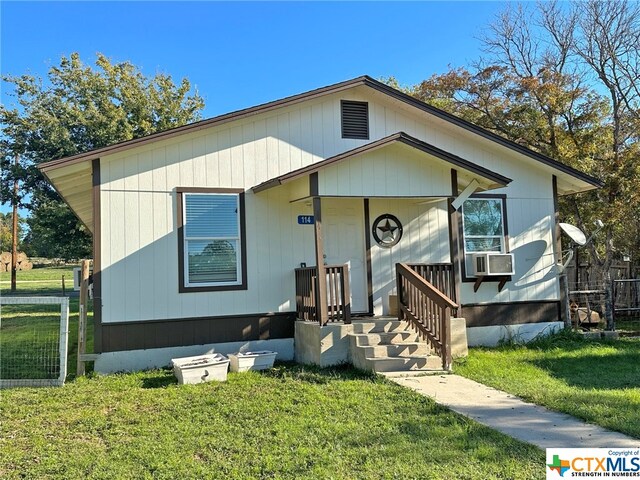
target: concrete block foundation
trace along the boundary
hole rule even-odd
[[[317,322],[296,321],[295,326],[294,349],[294,358],[296,362],[304,364],[311,364],[323,367],[347,363],[351,361],[350,357],[349,340],[348,334],[353,332],[353,324],[334,323],[321,327]]]
[[[465,318],[450,318],[451,338],[451,346],[452,358],[459,358],[468,356],[468,347],[466,323]]]

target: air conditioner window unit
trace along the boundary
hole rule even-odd
[[[514,275],[514,261],[513,254],[509,254],[486,252],[484,253],[476,253],[472,254],[473,272],[475,276]]]

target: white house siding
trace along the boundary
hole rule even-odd
[[[425,204],[421,199],[371,199],[369,203],[370,219],[372,224],[378,216],[389,213],[396,216],[403,226],[403,235],[399,243],[391,248],[379,247],[369,231],[371,246],[372,280],[374,308],[374,313],[379,315],[388,313],[388,295],[395,292],[395,263],[442,263],[450,261],[450,250],[448,234],[448,217],[446,201]]]
[[[511,185],[500,192],[508,194],[509,233],[512,250],[528,241],[541,239],[546,245],[544,253],[552,251],[551,230],[553,210],[550,173],[544,173],[539,165],[469,133],[438,121],[426,122],[423,116],[398,107],[398,103],[361,87],[167,140],[101,158],[101,166],[103,322],[190,317],[293,310],[294,287],[292,270],[302,261],[313,264],[313,227],[297,225],[296,215],[311,213],[305,203],[288,203],[293,195],[285,185],[255,195],[248,189],[266,180],[396,132],[402,131],[514,179]],[[246,188],[248,291],[178,294],[175,187],[193,187]],[[493,301],[558,298],[555,280],[539,280],[537,270],[553,263],[551,255],[530,266],[529,277],[538,279],[537,283],[519,279],[496,296],[495,284],[484,284],[475,295],[469,285],[463,285],[462,300],[466,303]],[[342,139],[340,132],[340,99],[369,101],[371,139],[367,140]],[[375,186],[390,192],[398,188],[398,172],[389,171],[388,160],[383,160],[385,176],[374,175]],[[437,236],[439,244],[447,244],[446,222],[439,216],[438,225],[444,226]],[[385,209],[372,199],[372,220]],[[369,193],[369,179],[362,178],[362,193]],[[518,270],[526,258],[519,255],[516,260]],[[385,290],[381,279],[374,289]],[[442,245],[437,252],[449,252]],[[447,258],[439,253],[433,258]]]
[[[319,171],[318,180],[319,195],[336,196],[389,197],[447,196],[451,195],[451,165],[439,159],[425,154],[405,145],[396,144],[357,156],[330,166]]]

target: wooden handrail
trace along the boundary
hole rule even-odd
[[[406,320],[423,336],[434,351],[441,357],[443,370],[450,370],[451,366],[450,311],[458,308],[458,304],[442,292],[406,264],[398,263],[396,267],[396,277],[398,301],[398,320]]]
[[[297,317],[302,320],[319,322],[322,326],[331,321],[336,322],[341,321],[347,324],[351,323],[351,313],[349,279],[349,272],[348,265],[324,265],[326,288],[327,294],[324,300],[327,307],[327,318],[321,319],[318,295],[318,270],[315,266],[295,268],[296,293],[296,307]]]
[[[428,282],[455,302],[457,302],[457,294],[454,276],[454,269],[452,263],[433,263],[429,264],[423,263],[407,263],[406,265],[417,273]]]
[[[432,294],[435,297],[431,299],[441,306],[447,306],[451,308],[458,308],[458,305],[451,299],[435,287],[407,265],[400,263],[396,265],[397,272],[402,274],[406,277],[414,278],[414,285],[422,292],[426,295]]]

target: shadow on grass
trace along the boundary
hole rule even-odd
[[[631,351],[621,348],[613,352],[598,354],[589,354],[576,357],[548,358],[533,360],[530,363],[547,371],[550,375],[563,380],[570,385],[582,388],[604,390],[633,388],[640,386],[640,370],[637,365],[640,361],[640,351]]]
[[[341,381],[361,380],[376,381],[381,380],[375,374],[358,370],[347,364],[326,368],[310,365],[300,365],[293,362],[282,362],[275,363],[273,368],[256,372],[261,375],[276,379],[293,380],[315,384],[329,384],[330,382]],[[148,389],[163,388],[178,383],[171,369],[158,370],[153,376],[148,376],[143,379],[142,388]]]
[[[356,369],[349,364],[346,364],[323,368],[318,366],[310,365],[302,365],[292,362],[277,362],[272,369],[262,371],[263,375],[275,378],[298,380],[316,384],[326,384],[333,381],[364,380],[377,381],[378,377],[373,372],[366,372]]]
[[[145,376],[142,382],[142,389],[159,389],[168,387],[168,386],[177,384],[177,380],[173,373],[173,371],[169,369],[165,369],[155,372],[153,376]]]

